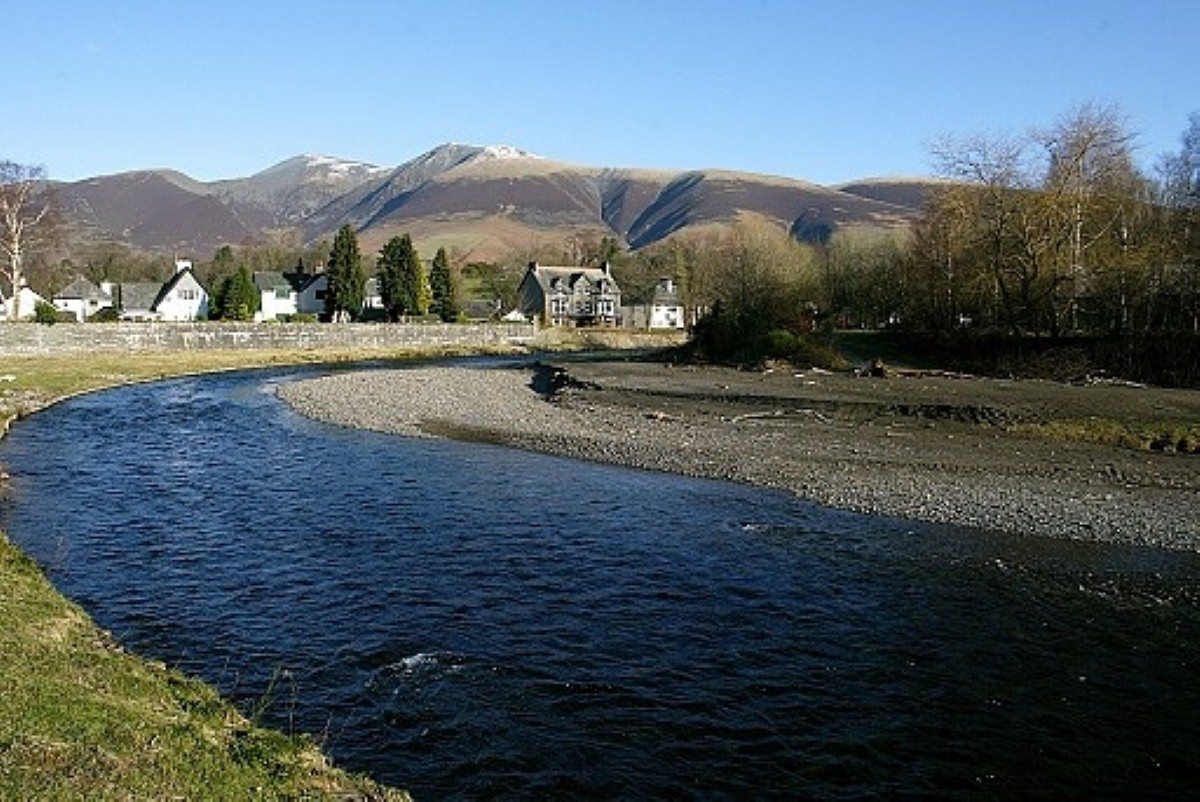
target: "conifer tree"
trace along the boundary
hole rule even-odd
[[[233,276],[226,277],[221,286],[218,299],[220,318],[227,320],[248,321],[253,319],[260,306],[260,299],[248,268],[243,264]]]
[[[458,301],[457,284],[449,263],[449,260],[444,248],[439,248],[432,263],[429,276],[429,280],[432,296],[432,302],[431,309],[437,312],[441,320],[445,322],[451,322],[457,319],[460,310]]]
[[[352,227],[347,223],[341,227],[336,235],[327,265],[328,286],[325,301],[326,313],[332,321],[337,322],[356,319],[360,314],[364,304],[366,279],[363,268],[356,235]]]
[[[409,235],[405,234],[390,239],[381,250],[378,262],[380,286],[384,304],[391,320],[396,321],[410,315],[421,315],[428,311],[431,298],[429,279]]]

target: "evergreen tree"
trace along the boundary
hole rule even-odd
[[[409,234],[391,238],[381,250],[378,262],[380,287],[384,305],[393,322],[409,315],[420,315],[428,312],[431,296],[428,278]]]
[[[254,285],[249,269],[243,264],[233,276],[227,276],[221,284],[215,303],[219,317],[226,320],[247,321],[252,320],[260,307],[260,297]]]
[[[439,248],[432,263],[429,275],[429,282],[432,295],[431,310],[437,312],[441,320],[445,322],[451,322],[457,319],[460,311],[458,299],[458,290],[456,278],[451,269],[447,255],[444,248]]]
[[[333,322],[357,319],[364,305],[366,280],[356,235],[352,227],[346,223],[337,232],[327,265],[327,276],[328,284],[325,302],[326,313]]]

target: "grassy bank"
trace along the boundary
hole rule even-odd
[[[56,592],[36,565],[0,534],[0,737],[0,799],[321,799],[407,799],[407,795],[332,768],[314,743],[255,726],[208,686],[161,665],[126,653],[79,608]],[[278,352],[230,351],[3,359],[0,363],[0,426],[69,395],[121,384],[193,373],[267,366],[417,355],[362,351],[332,352]]]

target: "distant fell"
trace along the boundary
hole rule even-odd
[[[222,245],[251,244],[280,229],[294,230],[305,243],[329,239],[343,225],[353,225],[367,249],[376,249],[394,234],[409,232],[420,242],[448,244],[470,259],[496,259],[512,252],[581,237],[612,237],[632,249],[643,248],[683,231],[731,224],[747,214],[774,221],[798,238],[816,241],[849,227],[896,228],[914,221],[934,181],[922,179],[870,179],[830,188],[796,179],[720,169],[684,171],[584,166],[544,158],[512,146],[444,143],[393,168],[325,156],[301,155],[247,177],[202,183],[174,170],[134,171],[59,185],[59,193],[76,241],[114,241],[145,251],[185,253],[204,259]]]

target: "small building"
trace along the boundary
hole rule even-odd
[[[82,322],[104,309],[111,308],[113,304],[111,284],[97,285],[81,275],[52,297],[52,302],[58,311],[74,315],[77,321]]]
[[[324,272],[313,274],[300,271],[286,273],[270,271],[255,272],[251,278],[260,295],[260,309],[255,320],[266,321],[297,314],[321,316],[326,312],[325,305],[328,288],[328,276]],[[363,312],[384,309],[378,278],[372,277],[365,282]]]
[[[519,308],[523,314],[552,326],[615,326],[619,324],[620,302],[620,289],[607,262],[596,268],[564,266],[543,266],[534,261],[529,266],[518,288]]]
[[[260,307],[255,319],[259,321],[269,321],[298,314],[320,315],[324,312],[325,292],[327,285],[327,278],[324,273],[307,273],[302,268],[292,272],[262,271],[253,273],[252,280],[260,297]]]
[[[113,303],[122,320],[148,321],[188,322],[208,317],[209,295],[194,275],[190,261],[177,259],[175,274],[163,284],[148,282],[126,282],[114,285]]]
[[[622,319],[625,326],[633,328],[659,330],[678,330],[686,327],[685,309],[681,302],[678,285],[673,278],[660,278],[648,303],[630,305],[622,309]]]
[[[23,283],[16,293],[19,299],[19,320],[31,320],[35,317],[37,304],[45,302],[45,299]],[[14,305],[14,298],[5,296],[0,290],[0,320],[13,320]]]

